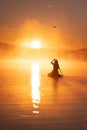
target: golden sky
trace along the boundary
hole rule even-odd
[[[74,1],[66,0],[60,0],[62,1],[56,0],[31,0],[33,1],[25,0],[12,0],[14,1],[8,0],[1,0],[0,3],[0,41],[14,44],[18,44],[20,45],[24,43],[22,42],[28,42],[26,43],[31,44],[31,41],[36,39],[41,41],[43,47],[55,47],[73,48],[73,49],[78,48],[87,47],[87,37],[86,39],[87,31],[87,1],[85,0],[72,0]]]

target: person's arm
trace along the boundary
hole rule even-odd
[[[55,65],[54,64],[54,62],[55,60],[54,58],[51,62],[51,64]]]

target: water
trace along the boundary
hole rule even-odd
[[[80,66],[80,67],[75,68],[77,63],[65,63],[61,62],[62,70],[65,76],[64,77],[57,80],[52,79],[48,77],[47,78],[47,73],[51,70],[49,62],[43,61],[44,62],[34,61],[35,62],[27,61],[21,61],[17,60],[19,61],[3,61],[1,62],[0,71],[0,130],[32,130],[36,129],[41,130],[78,130],[76,129],[82,130],[86,130],[87,128],[87,68],[86,70],[87,63],[82,63],[78,65],[77,66],[81,65]],[[71,67],[71,64],[72,64],[73,67]]]

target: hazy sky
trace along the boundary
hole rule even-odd
[[[38,31],[38,27],[40,32],[44,35],[46,30],[45,29],[44,34],[43,34],[43,29],[41,28],[47,27],[47,30],[52,28],[54,24],[56,26],[55,30],[56,36],[57,39],[57,35],[61,42],[62,43],[55,43],[56,45],[63,44],[67,47],[87,47],[87,0],[0,0],[0,41],[10,42],[11,41],[12,42],[20,36],[23,37],[23,31],[27,29],[25,29],[24,30],[24,26],[27,28],[25,25],[26,22],[30,22],[29,23],[27,26],[33,26],[31,23],[33,23],[33,21],[37,21],[36,28]],[[27,33],[29,32],[30,28],[29,29]],[[21,36],[21,32],[22,30],[22,34]],[[39,27],[40,24],[40,29]],[[49,36],[52,34],[48,35]],[[40,36],[42,35],[37,35]],[[46,34],[45,37],[46,39]]]

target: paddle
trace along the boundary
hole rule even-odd
[[[61,70],[59,66],[60,73],[63,75],[62,71]]]

